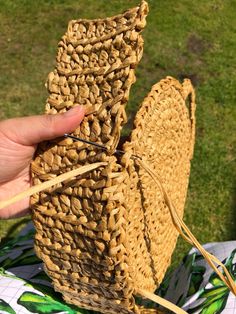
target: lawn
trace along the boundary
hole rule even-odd
[[[235,15],[236,9],[236,0],[202,0],[196,1],[178,0],[149,0],[150,10],[147,27],[143,34],[145,41],[144,56],[137,70],[137,81],[131,92],[130,101],[127,108],[130,118],[134,115],[139,104],[154,83],[168,75],[173,76],[181,80],[186,77],[191,79],[197,91],[197,124],[196,143],[185,213],[185,221],[200,242],[221,241],[236,239],[236,221],[235,180],[236,164],[235,160],[236,128],[236,23]],[[110,16],[139,3],[138,1],[112,0],[112,3],[104,0],[57,0],[0,0],[0,119],[42,113],[47,93],[44,85],[47,75],[53,68],[57,47],[57,43],[66,29],[69,20],[80,18],[94,18]],[[26,220],[0,221],[0,238],[9,237],[24,224]],[[180,239],[174,254],[172,266],[177,264],[190,247]]]

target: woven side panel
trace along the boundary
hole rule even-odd
[[[186,99],[187,95],[185,88],[175,79],[169,77],[154,86],[143,103],[135,118],[135,127],[132,133],[130,143],[125,144],[126,154],[123,158],[123,163],[128,169],[131,189],[127,190],[126,200],[129,211],[129,226],[127,232],[130,270],[135,281],[135,288],[154,291],[161,282],[168,266],[177,240],[177,232],[173,224],[169,210],[158,187],[146,171],[134,165],[130,158],[130,154],[141,156],[148,165],[161,179],[163,185],[177,209],[178,213],[182,218],[190,170],[190,162],[194,140],[194,125],[191,121]],[[191,83],[186,80],[184,86],[191,87]]]
[[[69,139],[65,139],[43,143],[39,148],[32,166],[33,183],[37,184],[79,166],[100,161],[107,161],[109,166],[89,173],[79,178],[66,182],[32,197],[33,219],[36,227],[35,248],[38,255],[44,262],[46,271],[53,280],[54,288],[62,293],[66,301],[88,308],[107,313],[132,313],[136,311],[132,295],[133,285],[127,265],[126,232],[128,216],[124,198],[125,182],[127,175],[122,166],[116,163],[116,157],[111,156],[119,140],[121,127],[126,121],[125,107],[131,86],[135,80],[134,69],[142,56],[143,40],[140,33],[144,26],[147,13],[147,4],[143,1],[139,7],[130,10],[121,15],[103,20],[85,20],[71,21],[65,34],[59,44],[56,69],[48,75],[47,86],[50,94],[46,106],[46,113],[51,114],[65,111],[77,104],[86,106],[87,114],[81,125],[73,134],[85,139],[106,145],[109,149],[110,155],[88,145],[73,142]]]

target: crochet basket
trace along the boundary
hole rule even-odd
[[[135,297],[142,288],[152,293],[161,282],[168,266],[177,240],[177,232],[161,190],[145,168],[138,161],[139,159],[160,178],[163,187],[170,195],[180,217],[182,217],[187,189],[195,135],[194,108],[194,92],[189,79],[182,84],[170,76],[154,85],[137,112],[132,132],[129,139],[123,146],[124,154],[117,155],[115,151],[119,143],[121,130],[126,121],[125,106],[128,100],[130,87],[135,81],[134,69],[141,58],[143,49],[143,40],[140,34],[145,25],[145,20],[148,10],[147,3],[143,1],[139,6],[115,17],[102,20],[76,20],[69,23],[68,30],[59,43],[56,69],[48,75],[47,86],[50,94],[46,106],[46,113],[53,114],[65,111],[77,104],[83,105],[86,109],[86,115],[80,126],[74,131],[73,135],[106,146],[108,151],[67,138],[61,138],[40,144],[32,165],[33,184],[37,185],[68,171],[86,165],[103,162],[103,165],[82,175],[68,180],[31,197],[32,216],[36,228],[35,245],[36,253],[44,262],[45,270],[52,280],[55,290],[61,292],[66,302],[104,313],[148,313],[135,303]]]

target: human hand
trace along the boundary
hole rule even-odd
[[[66,133],[69,133],[76,129],[84,116],[84,110],[82,107],[78,106],[62,114],[50,115],[43,115],[18,118],[0,121],[0,200],[5,200],[25,190],[31,186],[30,168],[30,164],[38,144],[42,141],[49,140],[61,136]],[[0,211],[0,218],[4,219],[9,218],[13,218],[22,216],[28,213],[29,203],[29,198],[25,199],[1,210]]]

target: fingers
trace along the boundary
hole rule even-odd
[[[9,199],[21,192],[26,190],[30,187],[29,168],[25,175],[24,175],[7,182],[0,184],[0,203],[5,200]],[[25,197],[25,198],[11,205],[0,208],[0,219],[18,218],[26,215],[29,214],[29,197]]]
[[[52,115],[43,115],[27,117],[11,119],[0,122],[0,131],[9,139],[17,143],[24,145],[34,145],[42,141],[52,139],[61,136],[66,133],[69,133],[73,131],[78,127],[84,116],[84,110],[82,106],[77,106],[70,110],[65,113]]]
[[[29,207],[29,199],[28,199],[24,202],[26,204],[23,204],[23,202],[22,201],[11,206],[4,208],[0,210],[0,219],[3,220],[19,218],[29,215],[31,213]],[[23,205],[26,205],[27,202],[28,207],[23,207]]]

